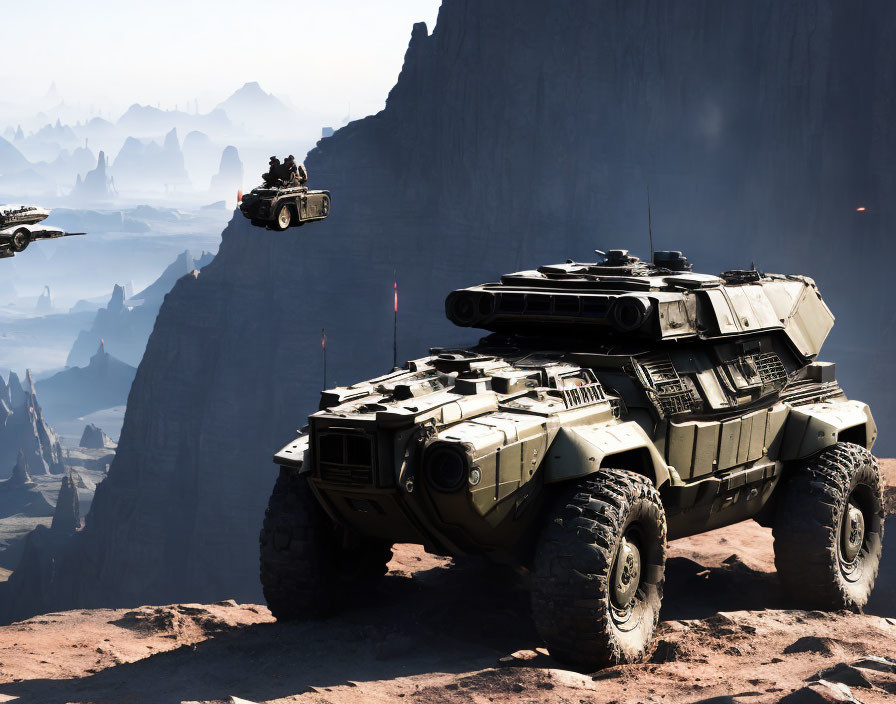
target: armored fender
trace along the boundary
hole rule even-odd
[[[670,482],[670,473],[668,467],[645,431],[636,422],[625,422],[616,425],[561,427],[549,450],[545,464],[545,483],[554,483],[587,476],[602,468],[631,469],[649,477],[658,488]]]
[[[862,402],[842,400],[835,403],[828,402],[818,403],[791,408],[785,427],[779,460],[789,461],[806,458],[835,444],[840,440],[846,440],[871,449],[877,437],[877,427],[868,405]]]

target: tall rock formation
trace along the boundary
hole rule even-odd
[[[81,528],[80,504],[77,487],[72,474],[68,473],[63,480],[58,495],[51,526],[52,531],[58,533],[72,533]]]
[[[82,181],[79,176],[72,194],[73,198],[79,201],[86,201],[90,202],[108,200],[112,194],[109,189],[109,178],[107,174],[108,160],[104,152],[100,150],[95,169],[87,172]]]
[[[7,481],[8,487],[21,487],[33,483],[28,472],[28,465],[23,451],[20,448],[15,466],[10,477]]]
[[[331,383],[347,383],[391,368],[393,271],[402,292],[399,327],[400,356],[421,355],[430,345],[463,343],[477,334],[453,328],[443,317],[443,300],[448,290],[568,257],[589,261],[594,248],[626,247],[647,255],[646,189],[650,186],[656,247],[683,249],[702,271],[742,268],[754,261],[764,270],[812,273],[840,318],[828,346],[848,392],[871,401],[882,427],[894,416],[891,364],[894,329],[889,323],[890,282],[870,269],[893,258],[896,243],[884,225],[896,221],[896,3],[885,2],[695,0],[677,3],[558,0],[549,7],[537,0],[444,0],[434,33],[416,25],[400,77],[381,113],[350,124],[320,143],[305,159],[314,185],[330,189],[335,207],[327,221],[282,237],[262,237],[238,214],[224,232],[218,256],[199,276],[181,278],[164,302],[132,389],[116,459],[60,569],[67,586],[33,609],[225,598],[258,599],[256,536],[275,475],[270,453],[288,442],[314,408],[322,374],[318,330],[327,327]]]
[[[223,195],[229,197],[235,197],[236,191],[243,187],[244,169],[237,149],[233,146],[228,146],[223,150],[218,173],[211,178],[210,190],[213,195]]]
[[[16,462],[20,451],[24,453],[24,458],[31,474],[62,474],[65,468],[62,449],[53,429],[46,423],[41,406],[38,402],[34,382],[30,370],[27,370],[23,386],[15,372],[11,372],[5,390],[0,387],[0,473],[0,478],[10,475],[6,474]]]
[[[51,314],[54,310],[52,294],[48,285],[45,285],[44,290],[38,298],[35,307],[35,312],[42,314]]]

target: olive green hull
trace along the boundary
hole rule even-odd
[[[651,478],[663,497],[670,539],[686,536],[763,515],[789,462],[809,456],[843,439],[871,448],[877,429],[866,404],[847,400],[833,377],[833,365],[809,362],[798,354],[782,330],[705,343],[639,346],[564,345],[537,339],[488,339],[472,350],[439,351],[387,376],[323,394],[323,409],[311,417],[308,432],[275,456],[280,464],[300,466],[330,517],[353,533],[395,542],[413,542],[443,554],[485,554],[499,560],[526,560],[533,532],[541,527],[540,506],[567,483],[608,467],[634,470]]]

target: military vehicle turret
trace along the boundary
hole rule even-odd
[[[68,233],[59,228],[40,225],[50,214],[49,210],[41,207],[28,205],[0,205],[0,258],[8,258],[25,250],[32,241],[86,234],[84,233]]]
[[[277,619],[316,617],[338,607],[348,589],[369,590],[385,572],[393,543],[411,542],[443,555],[479,554],[529,571],[534,622],[553,656],[580,667],[591,668],[640,660],[649,648],[659,616],[667,541],[749,519],[773,528],[777,574],[794,601],[808,608],[859,609],[866,603],[877,575],[883,533],[882,478],[871,450],[878,432],[867,404],[847,399],[835,377],[835,365],[817,358],[835,319],[809,277],[732,270],[716,276],[695,273],[680,252],[658,252],[650,264],[617,249],[596,263],[566,263],[502,276],[501,281],[456,291],[446,299],[446,314],[455,324],[493,331],[472,349],[439,349],[379,378],[325,391],[303,434],[274,455],[281,468],[261,531],[261,579],[267,602]]]

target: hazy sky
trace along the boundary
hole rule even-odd
[[[380,110],[399,72],[414,21],[425,21],[431,33],[441,0],[351,0],[259,2],[228,0],[154,0],[138,3],[125,0],[41,0],[34,2],[3,0],[3,60],[0,64],[1,101],[7,103],[43,96],[53,80],[65,102],[101,106],[104,114],[111,110],[114,117],[134,102],[172,108],[197,98],[204,113],[247,81],[258,81],[266,91],[287,97],[303,112],[319,115],[323,124],[338,123],[350,110],[354,118]]]

